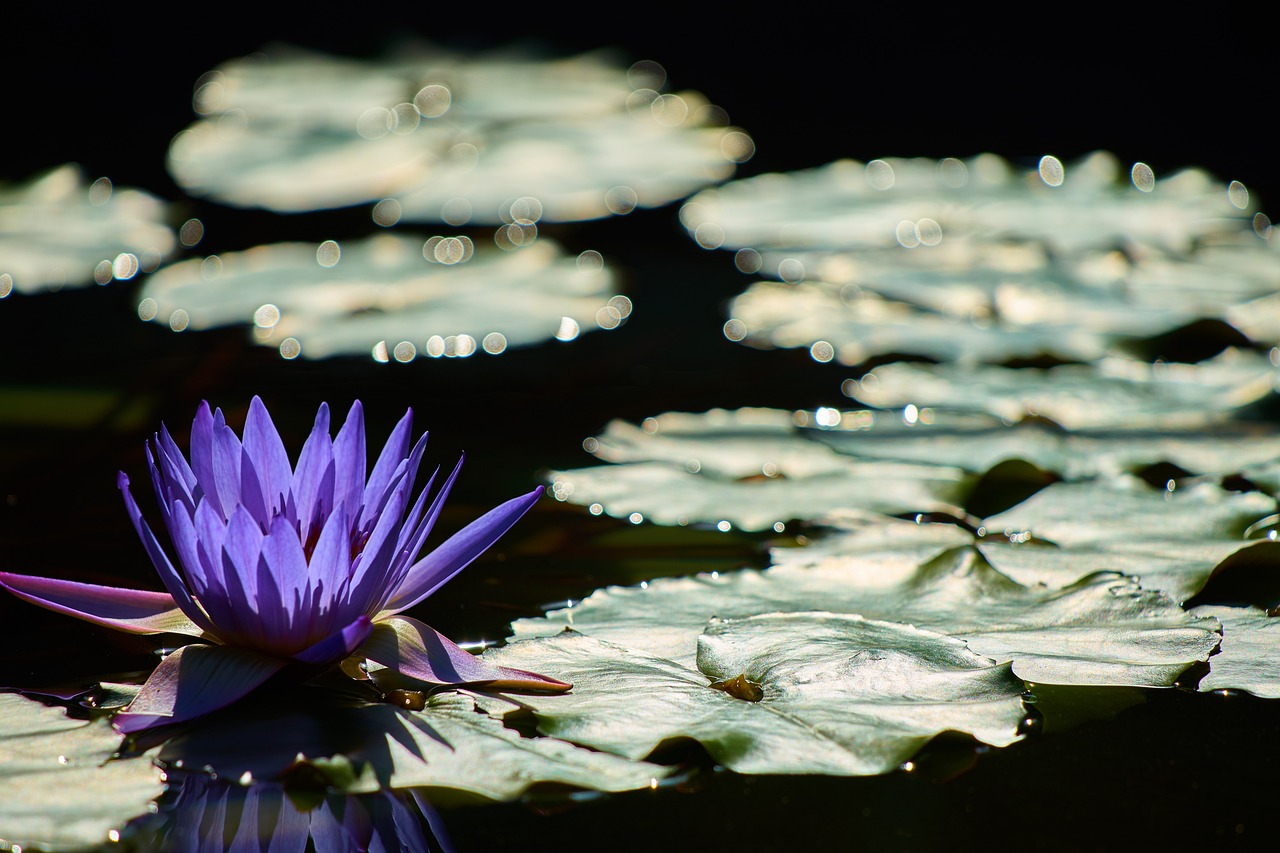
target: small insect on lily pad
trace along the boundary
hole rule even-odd
[[[1026,711],[1022,701],[1023,684],[1004,666],[971,652],[962,641],[908,625],[870,620],[855,615],[806,612],[762,614],[745,619],[713,620],[700,631],[696,663],[682,663],[572,632],[516,643],[484,653],[500,664],[518,666],[537,660],[542,670],[573,681],[576,689],[555,702],[539,697],[520,698],[539,720],[539,731],[593,748],[641,759],[666,740],[685,737],[700,741],[715,760],[741,773],[820,773],[838,775],[869,775],[893,771],[941,731],[959,731],[998,747],[1016,742]]]

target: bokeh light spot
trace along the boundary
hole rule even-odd
[[[177,332],[184,331],[189,325],[190,319],[188,313],[182,309],[176,309],[171,314],[169,320],[169,325],[172,331]]]
[[[281,356],[287,360],[292,360],[298,358],[302,350],[301,344],[296,338],[288,337],[281,342],[279,349]]]
[[[754,141],[747,133],[737,130],[733,130],[725,133],[720,142],[720,149],[723,156],[728,160],[735,163],[744,163],[751,159],[757,150]]]
[[[693,237],[700,247],[710,250],[719,248],[724,243],[725,235],[723,228],[718,224],[711,222],[704,222],[697,227]]]
[[[391,227],[398,223],[402,215],[402,207],[399,201],[393,198],[386,198],[376,203],[372,211],[372,220],[381,227]]]
[[[883,191],[892,188],[895,182],[895,174],[891,165],[883,160],[876,159],[867,163],[864,170],[865,178],[869,186],[876,190]]]
[[[417,352],[416,346],[412,342],[406,341],[402,341],[393,348],[393,356],[395,360],[402,363],[406,363],[410,362],[416,358]]]
[[[747,334],[747,328],[744,322],[738,319],[730,319],[723,325],[723,334],[728,340],[736,342],[744,339]]]
[[[763,261],[761,254],[756,250],[752,248],[744,248],[739,250],[735,253],[734,262],[737,269],[741,272],[747,274],[753,274],[757,272],[761,269]]]
[[[631,213],[638,204],[638,196],[635,190],[628,186],[615,186],[605,193],[605,205],[610,212],[616,215],[625,215]]]
[[[99,285],[105,285],[111,282],[113,278],[113,265],[111,261],[107,260],[102,260],[95,266],[94,273],[94,280]]]
[[[828,363],[834,358],[835,352],[833,345],[825,340],[819,340],[811,345],[810,350],[810,355],[813,360],[822,363]]]
[[[339,245],[336,241],[330,240],[326,240],[319,245],[316,252],[316,260],[319,265],[326,268],[331,268],[339,263],[341,255],[341,250]]]
[[[88,193],[88,198],[91,205],[98,206],[103,206],[110,200],[113,189],[112,181],[106,177],[100,177],[91,184]]]
[[[504,335],[498,332],[491,332],[483,338],[482,345],[485,352],[492,355],[496,355],[502,353],[507,347],[507,341]]]
[[[281,317],[281,313],[278,307],[273,304],[267,303],[259,307],[254,313],[254,322],[255,326],[265,329],[274,328],[278,323]]]
[[[451,105],[451,92],[447,87],[439,84],[430,84],[421,88],[414,98],[413,104],[421,116],[428,118],[436,118],[447,112]]]
[[[1232,180],[1228,187],[1228,197],[1231,204],[1237,208],[1243,210],[1248,206],[1249,200],[1249,192],[1246,186],[1239,181]]]
[[[471,219],[473,212],[472,204],[466,198],[454,198],[444,203],[441,208],[441,217],[446,223],[456,226],[464,225]]]
[[[1062,185],[1065,179],[1065,169],[1062,163],[1057,157],[1050,155],[1044,155],[1039,162],[1038,171],[1043,182],[1050,187],[1057,187]]]
[[[593,250],[586,250],[579,254],[577,260],[577,267],[579,271],[586,273],[595,273],[600,272],[603,268],[603,257],[600,252]]]
[[[201,220],[197,218],[192,218],[184,222],[179,231],[179,239],[182,246],[188,248],[194,247],[200,243],[204,235],[204,226]]]
[[[139,272],[140,266],[139,260],[137,256],[131,253],[121,253],[116,257],[112,263],[112,273],[115,279],[120,280],[128,280],[133,278]]]
[[[154,298],[148,297],[140,300],[137,311],[139,318],[144,321],[151,321],[158,315],[158,303]]]
[[[1130,175],[1132,181],[1135,187],[1141,192],[1148,193],[1154,190],[1155,186],[1155,177],[1152,168],[1148,165],[1142,162],[1138,162],[1133,165]]]

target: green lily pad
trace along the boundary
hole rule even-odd
[[[29,293],[130,279],[139,273],[154,270],[175,247],[177,241],[165,222],[166,207],[159,199],[139,190],[112,187],[110,179],[102,178],[87,186],[77,166],[70,164],[56,168],[24,185],[0,188],[0,299],[13,290]]]
[[[1008,669],[971,652],[962,641],[911,626],[823,612],[762,614],[746,619],[714,620],[699,632],[697,664],[678,663],[641,651],[574,633],[516,643],[484,653],[495,662],[519,667],[536,660],[542,671],[573,680],[576,689],[560,697],[529,697],[520,699],[538,718],[540,730],[564,739],[631,758],[643,758],[666,740],[684,737],[699,740],[716,760],[742,773],[821,773],[837,775],[868,775],[892,771],[943,730],[966,732],[984,742],[1003,747],[1019,739],[1019,726],[1025,714],[1021,682]]]
[[[167,164],[176,181],[192,192],[240,205],[299,211],[379,201],[373,219],[386,227],[400,220],[501,225],[514,223],[522,236],[537,222],[591,219],[663,204],[731,175],[737,162],[747,159],[755,148],[744,132],[723,126],[722,115],[695,92],[658,94],[645,73],[632,74],[595,55],[546,62],[519,56],[462,57],[424,46],[380,62],[359,62],[289,49],[272,48],[273,60],[237,59],[202,77],[193,102],[203,118],[174,138]]]
[[[189,260],[167,267],[148,279],[142,291],[139,315],[180,329],[202,329],[231,324],[253,324],[255,341],[279,348],[288,357],[322,358],[346,354],[370,354],[382,361],[407,361],[419,356],[497,354],[511,347],[577,337],[580,330],[617,327],[630,311],[630,301],[613,293],[613,273],[603,266],[598,252],[568,257],[552,241],[540,240],[516,252],[473,246],[468,237],[430,241],[383,233],[372,238],[340,244],[276,244],[202,260]]]
[[[1218,690],[1242,690],[1263,698],[1280,698],[1280,618],[1270,616],[1264,611],[1254,608],[1205,605],[1192,609],[1193,614],[1213,617],[1222,622],[1223,638],[1220,652],[1209,659],[1210,671],[1200,682],[1199,690],[1203,692]]]
[[[1144,588],[1161,590],[1180,602],[1198,593],[1220,562],[1245,548],[1272,548],[1280,556],[1280,542],[1246,540],[1243,533],[1250,525],[1276,511],[1276,500],[1260,493],[1230,493],[1206,483],[1164,492],[1133,480],[1054,484],[1016,507],[986,520],[988,531],[1008,534],[1012,542],[984,541],[978,547],[997,569],[1021,583],[1061,586],[1095,571],[1112,570],[1138,577]],[[1020,541],[1028,534],[1040,541]]]
[[[928,413],[930,423],[921,422],[918,408],[909,424],[893,413],[849,412],[841,419],[857,426],[806,430],[808,435],[842,453],[865,458],[960,467],[971,472],[984,472],[1003,461],[1020,458],[1067,480],[1116,477],[1162,462],[1169,463],[1194,474],[1220,476],[1253,470],[1280,457],[1280,434],[1259,423],[1227,423],[1203,430],[1065,429],[1030,418],[1010,425],[993,418],[960,415],[949,410]]]
[[[973,547],[951,548],[922,563],[917,552],[905,548],[897,554],[883,547],[870,558],[829,554],[803,566],[801,550],[788,563],[763,571],[750,570],[652,581],[640,587],[600,589],[570,608],[513,623],[515,637],[550,636],[567,627],[598,638],[688,665],[693,662],[701,629],[711,617],[743,618],[766,612],[802,612],[821,607],[833,612],[860,614],[869,619],[893,619],[966,640],[974,651],[999,661],[1012,661],[1015,673],[1027,681],[1087,685],[1171,686],[1190,665],[1206,659],[1219,642],[1217,622],[1190,617],[1167,596],[1140,588],[1133,579],[1101,571],[1063,588],[1025,587],[993,569]],[[928,536],[924,549],[937,546]]]
[[[163,792],[161,771],[146,757],[112,760],[122,740],[105,719],[83,721],[70,719],[62,709],[47,706],[15,694],[0,694],[0,839],[0,844],[58,850],[86,847],[108,843],[109,833],[147,810],[148,804]]]
[[[865,164],[845,159],[816,169],[742,179],[698,194],[686,204],[681,220],[694,237],[699,227],[717,226],[728,247],[815,248],[854,250],[902,246],[904,251],[926,252],[953,240],[1015,240],[1043,242],[1060,255],[1079,254],[1123,241],[1175,253],[1186,253],[1198,239],[1247,229],[1249,213],[1235,206],[1224,185],[1193,169],[1158,179],[1145,193],[1124,178],[1124,171],[1112,155],[1100,152],[1064,168],[1055,158],[1045,158],[1058,172],[1054,186],[1034,170],[1016,169],[996,155],[984,154],[966,161],[886,158]]]
[[[845,365],[858,364],[874,356],[904,353],[949,361],[992,362],[1051,355],[1063,360],[1080,361],[1101,357],[1108,349],[1110,337],[1073,322],[1063,324],[968,321],[865,294],[852,302],[842,298],[840,288],[825,282],[805,282],[794,284],[759,282],[730,302],[727,328],[736,327],[733,336],[757,347],[810,348],[822,341],[834,348],[834,360]],[[1178,324],[1174,321],[1153,323],[1152,331],[1161,331]]]
[[[433,787],[495,800],[516,799],[535,784],[549,783],[593,790],[618,791],[647,787],[670,772],[665,768],[591,752],[551,738],[525,738],[477,708],[476,699],[463,693],[447,692],[425,697],[422,709],[414,711],[383,704],[350,707],[317,705],[306,711],[261,707],[251,714],[231,714],[213,724],[194,728],[168,742],[160,751],[159,760],[188,767],[209,767],[222,777],[276,780],[294,769],[299,758],[318,768],[332,787],[356,794],[384,788]]]
[[[1067,428],[1190,428],[1226,419],[1234,411],[1274,393],[1278,369],[1263,355],[1230,349],[1201,364],[1155,364],[1108,357],[1096,366],[1064,365],[1045,370],[939,365],[890,364],[877,368],[857,381],[845,382],[846,393],[865,404],[879,408],[928,407],[986,412],[1014,422],[1029,414],[1046,417]]]

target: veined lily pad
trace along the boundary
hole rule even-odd
[[[807,171],[763,175],[702,192],[688,202],[681,221],[692,233],[712,223],[724,234],[723,244],[733,247],[860,249],[902,246],[922,252],[948,240],[1016,240],[1044,242],[1060,255],[1113,246],[1118,239],[1182,254],[1203,237],[1248,229],[1248,214],[1229,201],[1227,188],[1200,171],[1187,170],[1154,183],[1152,192],[1143,192],[1124,179],[1118,163],[1110,154],[1098,153],[1065,168],[1053,158],[1045,158],[1057,168],[1056,186],[1036,172],[1018,170],[994,155],[984,154],[966,161],[887,158],[866,163],[845,160]]]
[[[713,620],[697,638],[697,664],[678,663],[641,651],[573,633],[516,643],[484,653],[504,665],[538,664],[543,671],[574,680],[575,689],[557,701],[538,696],[520,699],[538,717],[540,730],[564,739],[632,758],[643,758],[668,739],[687,737],[699,740],[716,760],[742,773],[822,773],[838,775],[867,775],[892,771],[934,736],[944,731],[964,731],[987,743],[1003,747],[1019,739],[1023,685],[1008,669],[971,652],[962,641],[910,626],[822,612],[764,614],[738,620]]]
[[[896,413],[868,411],[846,414],[840,427],[806,430],[806,434],[840,452],[857,457],[959,467],[980,473],[1005,460],[1021,459],[1070,480],[1123,475],[1160,462],[1170,463],[1195,474],[1220,476],[1238,473],[1280,458],[1280,435],[1259,424],[1230,422],[1200,431],[1184,430],[1091,429],[1070,431],[1033,419],[1007,425],[994,418],[961,415],[951,411],[929,412],[928,423],[921,421],[918,407],[912,421],[905,423]]]
[[[1280,698],[1280,618],[1272,617],[1262,610],[1252,608],[1205,605],[1191,610],[1194,615],[1210,616],[1221,621],[1223,628],[1223,638],[1220,652],[1209,659],[1210,671],[1200,682],[1199,690],[1203,692],[1217,690],[1243,690],[1263,698]]]
[[[1043,416],[1071,429],[1119,427],[1189,428],[1225,419],[1231,412],[1274,392],[1277,370],[1266,357],[1237,350],[1229,350],[1201,364],[1150,364],[1111,357],[1094,366],[1063,365],[1046,370],[936,365],[890,364],[876,369],[857,382],[846,382],[846,393],[865,404],[881,408],[899,408],[909,405],[987,412],[1014,422],[1027,414]]]
[[[662,94],[648,86],[662,83],[633,76],[595,56],[549,61],[497,56],[469,59],[422,47],[414,53],[371,64],[278,48],[276,60],[238,59],[201,78],[194,103],[204,118],[174,139],[168,164],[177,181],[192,192],[241,205],[296,211],[393,199],[395,215],[379,220],[384,225],[399,220],[522,224],[595,218],[665,203],[727,176],[754,149],[745,133],[713,124],[716,114],[698,93]]]
[[[355,794],[383,788],[431,787],[458,791],[494,800],[513,800],[537,783],[552,783],[593,790],[616,791],[647,787],[670,772],[665,768],[587,751],[551,738],[525,738],[476,708],[475,698],[452,692],[427,697],[421,711],[409,711],[386,704],[357,707],[323,709],[316,713],[276,711],[232,719],[217,727],[199,726],[164,745],[159,759],[192,767],[211,766],[220,776],[238,778],[245,773],[256,779],[276,779],[294,766],[298,755],[318,767],[332,786]],[[337,761],[350,772],[329,773]]]
[[[86,186],[76,165],[64,165],[20,187],[0,187],[0,299],[14,289],[26,293],[133,278],[138,272],[154,270],[175,247],[174,234],[164,223],[165,204],[140,190],[113,188],[109,179],[102,178]]]
[[[143,288],[140,315],[175,327],[200,329],[239,323],[255,325],[255,339],[291,355],[285,341],[292,340],[305,358],[374,352],[376,359],[409,361],[418,354],[467,356],[482,349],[493,354],[515,346],[576,337],[580,330],[619,325],[624,313],[611,307],[613,277],[596,253],[587,253],[584,262],[564,254],[555,243],[543,239],[516,251],[474,247],[468,238],[420,239],[384,233],[368,239],[341,244],[280,244],[175,264],[150,277]],[[619,297],[628,314],[631,302]],[[604,311],[610,319],[597,321]]]
[[[516,638],[551,635],[567,627],[615,643],[689,665],[693,661],[701,628],[711,617],[742,618],[770,611],[803,612],[820,606],[833,612],[861,614],[869,619],[892,619],[965,639],[974,651],[1000,661],[1012,661],[1015,673],[1026,680],[1056,684],[1170,686],[1189,665],[1207,658],[1219,641],[1216,621],[1190,617],[1165,595],[1139,588],[1134,579],[1098,572],[1062,589],[1026,588],[995,570],[972,548],[953,548],[922,564],[918,552],[906,549],[896,554],[883,547],[875,558],[829,556],[812,566],[782,565],[762,572],[753,570],[652,581],[643,587],[600,589],[573,607],[512,623]]]
[[[1061,586],[1096,570],[1112,570],[1139,577],[1144,588],[1161,590],[1180,602],[1196,595],[1222,560],[1246,548],[1274,549],[1280,557],[1280,544],[1272,541],[1251,542],[1243,538],[1248,526],[1276,511],[1276,500],[1258,493],[1229,493],[1207,483],[1168,492],[1153,489],[1140,482],[1130,480],[1054,484],[1009,511],[986,519],[988,531],[1009,533],[1016,541],[980,543],[979,547],[997,569],[1022,583]],[[1027,534],[1052,543],[1052,547],[1033,541],[1015,542]]]
[[[108,843],[110,831],[120,829],[130,819],[145,812],[149,803],[163,792],[161,773],[147,757],[111,761],[122,740],[105,719],[82,721],[70,719],[62,709],[49,707],[15,694],[0,694],[0,827],[0,842],[18,849],[31,845],[54,851]]]

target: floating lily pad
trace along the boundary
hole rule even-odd
[[[1264,611],[1252,608],[1206,605],[1192,609],[1192,614],[1216,618],[1222,622],[1223,636],[1220,652],[1209,659],[1210,671],[1199,683],[1199,690],[1203,692],[1216,690],[1243,690],[1263,698],[1280,698],[1280,618],[1270,616]]]
[[[1194,474],[1218,476],[1236,474],[1280,458],[1280,435],[1261,424],[1227,422],[1202,431],[1117,429],[1066,430],[1033,418],[1008,425],[994,418],[962,416],[950,411],[929,413],[929,423],[920,421],[918,407],[910,423],[891,412],[846,414],[840,427],[806,430],[809,436],[843,453],[864,458],[954,466],[981,473],[1005,460],[1021,459],[1070,480],[1123,475],[1157,463],[1169,463]]]
[[[194,104],[205,118],[177,136],[170,150],[169,166],[177,181],[192,192],[240,205],[295,211],[394,199],[394,215],[386,214],[382,225],[399,220],[497,224],[590,219],[663,204],[729,175],[753,148],[745,133],[715,124],[716,112],[696,93],[660,94],[645,73],[631,75],[596,56],[547,61],[507,56],[466,58],[420,47],[412,53],[378,62],[358,62],[288,49],[271,49],[275,59],[235,59],[200,79]]]
[[[1042,242],[1061,255],[1111,247],[1120,240],[1183,254],[1200,238],[1248,229],[1248,214],[1229,199],[1227,188],[1200,171],[1188,170],[1154,182],[1153,191],[1144,192],[1122,177],[1123,171],[1113,156],[1100,152],[1065,168],[1052,157],[1045,160],[1058,168],[1055,186],[1035,171],[1018,170],[994,155],[984,154],[967,161],[887,158],[865,164],[845,159],[817,169],[740,180],[698,194],[687,203],[681,221],[696,237],[698,227],[716,226],[726,247],[861,249],[895,247],[924,252],[950,240],[1017,240]]]
[[[86,721],[69,719],[63,709],[50,707],[14,694],[0,694],[0,837],[0,842],[18,848],[32,846],[55,850],[106,844],[109,831],[120,829],[130,819],[145,812],[149,803],[161,794],[164,787],[159,769],[147,757],[111,760],[122,740],[105,719]]]
[[[909,354],[941,360],[991,362],[1048,355],[1070,361],[1097,359],[1107,351],[1109,338],[1081,324],[1014,324],[948,316],[866,294],[851,302],[841,296],[840,288],[823,282],[780,284],[759,281],[730,303],[728,328],[735,328],[733,337],[761,347],[808,348],[822,340],[832,347],[837,362],[851,366],[876,355]],[[1156,323],[1157,331],[1173,324]]]
[[[525,738],[479,710],[472,696],[450,692],[427,697],[423,708],[415,712],[383,704],[354,707],[316,707],[310,712],[266,710],[195,728],[167,743],[160,751],[159,760],[189,767],[209,766],[221,776],[233,778],[277,779],[294,768],[299,756],[320,768],[330,786],[356,794],[382,788],[435,787],[495,800],[515,799],[537,783],[550,783],[594,790],[619,791],[646,787],[669,772],[666,768],[594,753],[551,738]],[[346,771],[330,772],[336,760]]]
[[[1133,579],[1101,571],[1060,589],[1024,587],[992,568],[974,548],[952,548],[921,564],[913,547],[895,553],[881,543],[876,557],[828,555],[811,566],[801,566],[802,551],[789,559],[792,565],[684,578],[655,580],[642,587],[600,589],[571,608],[555,611],[540,619],[522,619],[512,624],[515,637],[546,636],[568,627],[597,638],[689,665],[693,661],[701,628],[710,617],[741,618],[774,611],[801,612],[821,607],[833,612],[861,614],[869,619],[893,619],[967,640],[974,651],[1000,661],[1012,661],[1015,673],[1030,681],[1059,684],[1169,686],[1193,663],[1205,660],[1218,643],[1217,622],[1189,617],[1176,603],[1158,592],[1141,589]],[[933,541],[912,544],[933,548]]]
[[[981,542],[979,547],[997,569],[1022,583],[1060,586],[1099,570],[1119,571],[1139,578],[1144,588],[1161,590],[1180,602],[1199,593],[1217,565],[1246,548],[1275,549],[1275,556],[1280,557],[1280,542],[1245,540],[1248,526],[1276,511],[1276,500],[1260,493],[1229,493],[1207,483],[1170,492],[1153,489],[1140,482],[1127,480],[1054,484],[1009,511],[986,519],[988,531],[1010,533],[1014,542]],[[1029,533],[1036,541],[1017,542]]]
[[[544,239],[516,251],[474,246],[467,237],[424,240],[385,233],[365,240],[316,245],[280,244],[175,264],[150,277],[143,288],[139,314],[177,329],[201,329],[230,324],[255,324],[255,341],[280,348],[285,355],[311,358],[370,353],[381,360],[411,361],[416,355],[463,356],[577,336],[581,330],[617,327],[630,311],[630,301],[613,295],[613,275],[595,252],[578,259],[564,254],[556,244]]]
[[[135,189],[113,188],[109,179],[102,178],[87,186],[77,166],[67,164],[22,185],[0,189],[0,299],[14,289],[24,294],[131,278],[140,272],[154,270],[175,247],[174,233],[164,224],[165,205],[153,196]]]
[[[971,652],[962,641],[910,626],[823,612],[762,614],[746,619],[716,620],[699,630],[697,664],[674,662],[648,653],[574,633],[516,643],[484,654],[507,666],[537,661],[542,670],[574,681],[576,688],[559,702],[533,696],[520,700],[537,715],[541,731],[584,745],[633,758],[643,758],[664,741],[684,737],[699,740],[716,760],[742,773],[822,773],[838,775],[867,775],[892,771],[943,730],[965,732],[986,743],[1003,747],[1017,740],[1025,711],[1021,697],[1023,685],[1008,669]]]
[[[857,382],[846,382],[845,391],[864,404],[881,408],[922,407],[948,407],[963,411],[985,411],[1013,422],[1027,415],[1041,415],[1071,429],[1119,427],[1189,428],[1225,419],[1231,412],[1274,393],[1277,370],[1266,357],[1232,349],[1200,364],[1150,364],[1111,357],[1094,366],[1065,365],[1044,370],[946,365],[892,364],[877,368]]]

